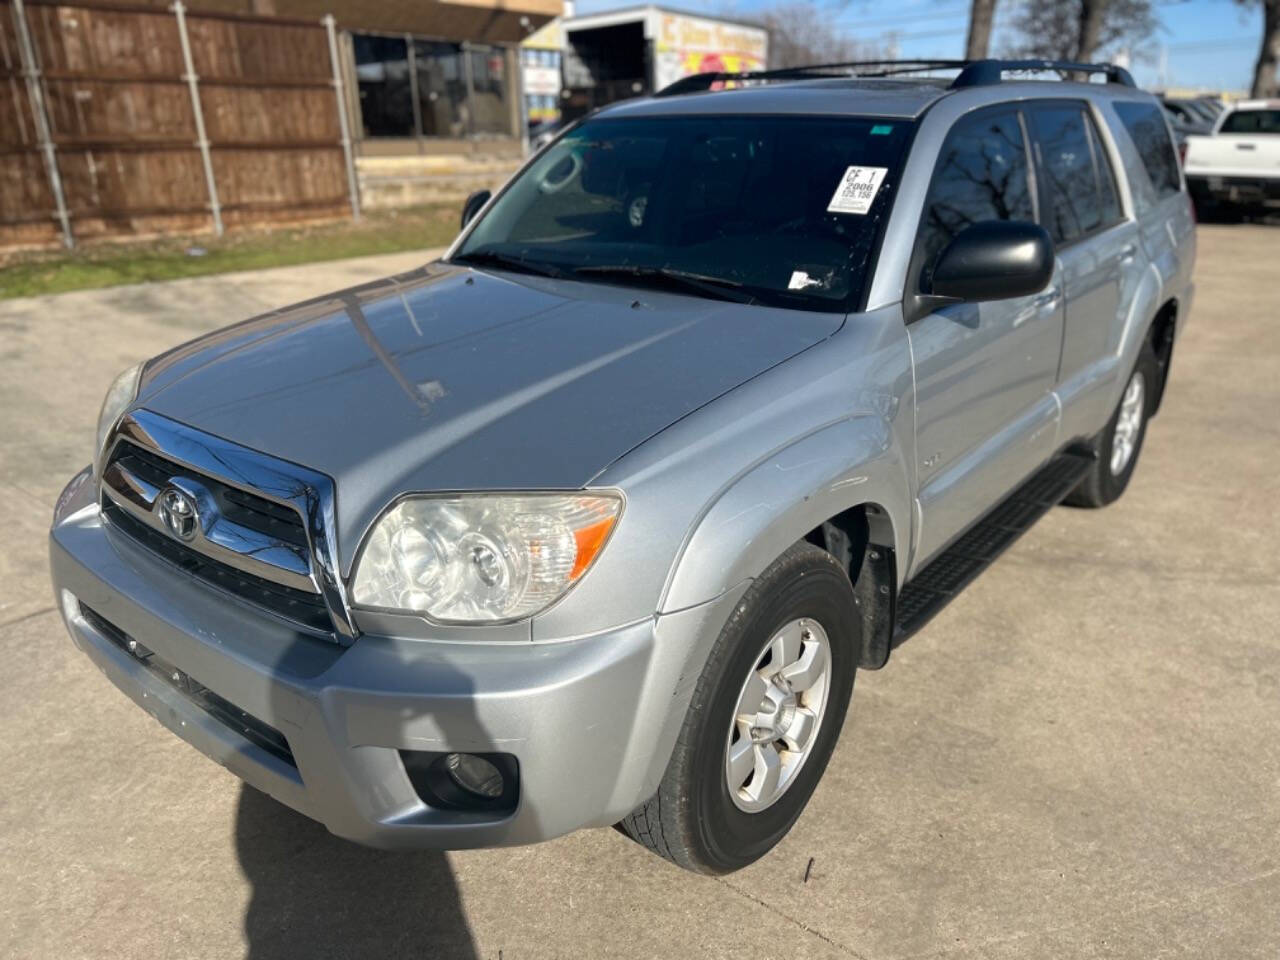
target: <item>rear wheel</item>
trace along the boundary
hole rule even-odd
[[[852,690],[860,625],[848,574],[829,553],[805,542],[792,547],[752,585],[721,632],[698,682],[675,750],[656,794],[618,825],[633,839],[684,868],[705,873],[726,873],[751,863],[776,845],[796,821],[820,779],[838,738]]]
[[[1108,425],[1095,441],[1098,459],[1080,483],[1063,501],[1070,505],[1094,508],[1104,506],[1116,500],[1126,489],[1136,465],[1144,441],[1149,414],[1155,399],[1159,394],[1161,369],[1149,342],[1143,345],[1138,361],[1127,382],[1118,404]]]

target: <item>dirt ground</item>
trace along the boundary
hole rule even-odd
[[[1280,940],[1280,380],[1280,322],[1274,310],[1280,227],[1215,225],[1202,228],[1197,301],[1176,354],[1169,389],[1127,496],[1106,511],[1055,510],[878,673],[860,673],[842,742],[808,810],[778,850],[747,870],[720,880],[686,875],[609,830],[587,831],[531,848],[440,854],[374,852],[351,845],[241,784],[139,712],[73,648],[51,603],[44,536],[60,486],[89,459],[97,406],[117,370],[200,332],[312,293],[410,266],[413,255],[0,302],[0,772],[0,956],[17,958],[620,957],[1096,958],[1275,958]]]

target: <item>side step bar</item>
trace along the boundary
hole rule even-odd
[[[914,576],[903,588],[897,598],[892,646],[896,647],[924,626],[1038,520],[1070,492],[1094,463],[1093,458],[1077,451],[1068,451],[1056,457],[980,520]]]

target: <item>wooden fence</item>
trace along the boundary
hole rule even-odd
[[[0,246],[110,235],[197,231],[247,223],[359,215],[352,188],[344,102],[331,55],[331,25],[185,11],[179,6],[118,5],[86,0],[76,5],[37,0],[0,0]]]

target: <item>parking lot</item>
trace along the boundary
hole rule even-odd
[[[123,957],[753,957],[1275,958],[1280,937],[1280,394],[1280,324],[1275,307],[1280,234],[1273,226],[1224,224],[1201,227],[1197,303],[1175,355],[1170,386],[1127,495],[1106,511],[1055,510],[881,670],[860,673],[841,744],[807,812],[777,850],[745,871],[720,879],[687,875],[609,830],[586,831],[535,847],[455,853],[384,853],[356,847],[252,790],[166,732],[129,702],[72,647],[51,599],[44,537],[60,486],[88,460],[100,397],[117,370],[211,328],[331,288],[412,266],[419,254],[0,302],[0,760],[0,956],[24,958]]]

